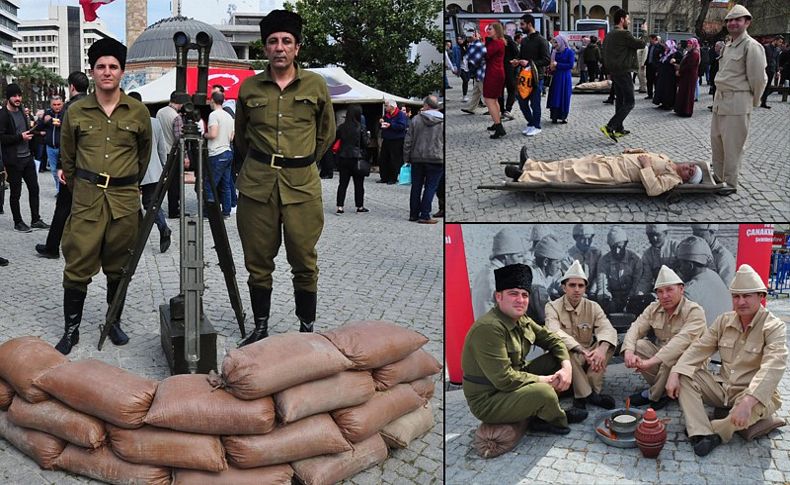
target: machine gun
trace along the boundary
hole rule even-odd
[[[162,343],[173,374],[185,371],[176,361],[170,335],[164,335],[165,328],[172,328],[166,321],[183,321],[183,339],[176,347],[183,345],[183,360],[189,373],[216,368],[216,351],[213,347],[213,359],[208,356],[201,361],[201,330],[207,322],[202,310],[202,297],[205,286],[204,282],[203,217],[204,180],[208,180],[215,196],[214,201],[206,203],[207,215],[220,267],[223,273],[231,304],[243,339],[246,335],[244,324],[246,316],[243,309],[235,276],[236,272],[228,237],[220,207],[216,184],[208,160],[208,148],[196,125],[200,118],[199,106],[206,106],[208,82],[209,54],[213,42],[211,36],[199,31],[193,44],[185,32],[177,32],[173,38],[176,50],[176,93],[184,102],[180,113],[184,121],[182,136],[168,155],[166,165],[154,191],[154,200],[144,218],[128,263],[123,269],[122,279],[107,312],[98,346],[100,351],[112,325],[116,321],[130,281],[136,269],[170,182],[175,177],[179,177],[181,185],[180,244],[180,294],[171,299],[169,309],[166,304],[160,307],[162,322]],[[196,182],[197,214],[185,214],[184,160],[188,152],[194,164]],[[198,51],[198,80],[196,92],[190,97],[186,90],[187,53],[194,48]],[[205,346],[204,350],[210,351],[211,346]]]

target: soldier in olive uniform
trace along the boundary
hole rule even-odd
[[[249,283],[255,329],[241,344],[245,345],[267,337],[275,258],[284,239],[288,261],[292,269],[296,312],[302,332],[312,332],[316,313],[318,274],[316,246],[323,227],[323,210],[319,175],[315,162],[321,159],[335,137],[335,118],[327,85],[320,75],[304,70],[295,63],[301,43],[302,21],[300,15],[282,10],[272,10],[260,23],[262,40],[269,63],[266,70],[245,80],[239,91],[235,121],[236,145],[240,159],[245,160],[237,180],[237,187],[240,192],[237,215],[240,238],[249,275]]]
[[[785,323],[761,306],[761,300],[767,295],[767,288],[758,274],[747,264],[740,266],[729,288],[733,310],[720,315],[701,337],[692,343],[671,370],[666,389],[669,396],[678,399],[685,420],[687,434],[696,454],[703,457],[723,442],[729,442],[735,431],[746,429],[761,420],[769,418],[780,408],[782,403],[777,389],[786,368],[787,351]],[[718,350],[721,358],[721,368],[718,376],[714,376],[705,366],[707,359]],[[703,404],[710,404],[727,412],[723,417],[709,420]]]
[[[106,38],[93,43],[87,52],[96,91],[70,106],[62,127],[60,154],[64,176],[73,196],[71,214],[66,223],[62,244],[65,265],[63,278],[65,333],[55,348],[67,355],[79,339],[79,328],[88,286],[101,267],[107,278],[107,302],[112,302],[135,240],[140,222],[139,183],[145,174],[150,158],[152,134],[149,112],[143,104],[121,92],[119,86],[125,66],[126,47],[114,39]],[[125,345],[129,340],[116,320],[108,333],[114,345]]]
[[[602,305],[608,313],[623,311],[629,297],[637,293],[637,285],[641,277],[642,265],[640,258],[632,251],[627,249],[628,237],[626,233],[621,227],[614,226],[607,235],[607,242],[611,251],[600,258],[598,266],[598,284],[597,289],[598,301],[610,300],[610,304]]]
[[[530,429],[565,435],[569,432],[568,423],[580,422],[587,417],[587,411],[574,408],[565,411],[559,406],[558,393],[567,390],[571,383],[571,367],[568,352],[560,337],[537,324],[526,315],[533,275],[528,265],[512,264],[495,270],[496,290],[495,294],[496,306],[474,323],[467,334],[462,351],[463,391],[472,414],[483,422],[492,424],[517,422],[530,418]],[[525,360],[534,344],[548,352],[529,363]]]

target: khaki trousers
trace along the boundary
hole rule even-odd
[[[588,397],[592,392],[601,393],[606,368],[600,372],[593,372],[587,364],[584,355],[574,352],[570,352],[570,358],[572,370],[572,383],[574,398],[583,398]],[[614,353],[614,348],[610,347],[606,355],[606,363],[607,365]]]
[[[652,401],[658,401],[665,393],[666,383],[672,368],[663,363],[640,372],[646,382],[650,385],[649,392],[649,399]],[[642,359],[649,359],[656,355],[659,349],[656,345],[646,338],[637,340],[635,354]]]
[[[737,187],[738,178],[744,146],[748,136],[750,114],[740,115],[719,115],[714,112],[711,124],[712,169],[720,179],[733,187]]]
[[[482,91],[483,81],[475,80],[474,83],[472,92],[468,102],[464,108],[471,111],[475,111],[478,107],[482,97]]]
[[[776,410],[772,403],[769,408],[758,402],[754,407],[746,425],[742,427],[737,427],[732,424],[729,416],[721,419],[710,421],[704,409],[704,403],[716,407],[737,406],[741,399],[745,394],[745,390],[738,394],[734,400],[729,400],[721,383],[717,382],[712,373],[705,369],[698,369],[692,378],[684,375],[680,376],[679,402],[686,424],[688,437],[705,435],[718,434],[725,443],[730,441],[734,432],[748,427],[765,417],[772,415]]]

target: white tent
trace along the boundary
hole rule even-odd
[[[366,85],[352,77],[339,67],[331,68],[317,68],[308,70],[322,75],[326,81],[334,104],[367,103],[380,103],[387,99],[393,99],[402,104],[421,105],[421,101],[415,101],[389,94]],[[142,97],[143,102],[148,104],[165,103],[169,101],[170,93],[175,90],[176,82],[176,69],[174,68],[161,77],[145,85],[127,91],[137,91]],[[224,72],[220,69],[212,69],[209,75],[208,84],[222,83],[226,88],[226,94],[238,92],[236,88],[231,90],[244,80],[229,72]],[[256,75],[261,71],[255,71]]]

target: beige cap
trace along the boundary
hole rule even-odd
[[[671,269],[665,265],[662,265],[659,271],[654,287],[656,289],[667,286],[678,284],[684,284],[680,277]]]
[[[585,283],[588,283],[588,279],[582,267],[580,262],[578,260],[574,260],[573,264],[571,265],[562,277],[561,283],[565,283],[565,281],[571,278],[580,278],[585,280]]]
[[[729,288],[730,292],[736,294],[756,293],[761,292],[767,293],[767,288],[757,272],[748,264],[742,264],[739,268]]]
[[[725,20],[735,19],[742,17],[748,17],[750,20],[752,17],[750,13],[744,6],[740,5],[735,5],[728,13],[725,18]]]
[[[619,242],[623,242],[628,241],[628,237],[626,233],[622,228],[618,226],[612,227],[607,236],[607,244],[611,245],[615,244]]]
[[[519,253],[523,253],[525,249],[522,241],[518,234],[517,230],[513,228],[504,228],[494,236],[491,259],[501,255]]]

